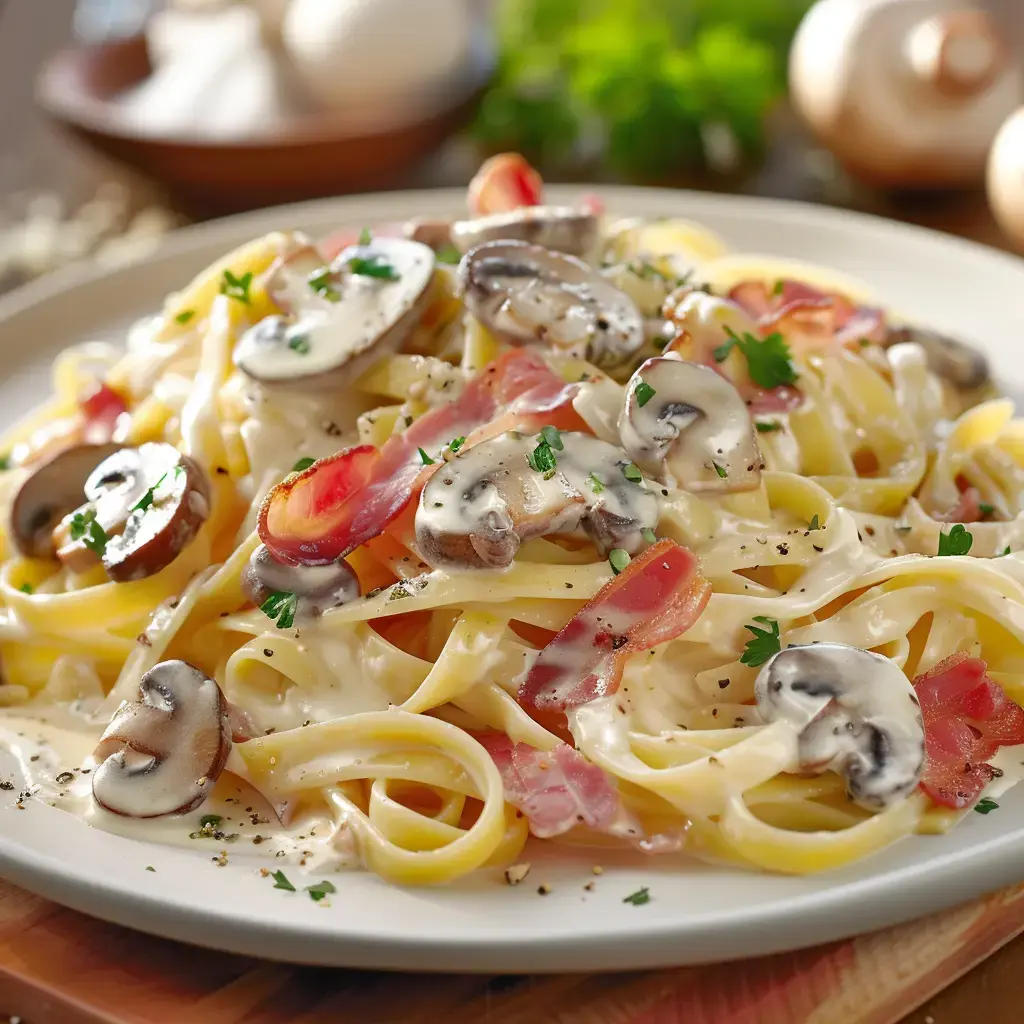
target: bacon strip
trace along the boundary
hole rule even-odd
[[[483,163],[469,184],[467,196],[467,203],[471,217],[479,217],[511,211],[517,208],[540,205],[543,197],[543,180],[537,171],[519,153],[504,153],[493,156]]]
[[[987,677],[987,664],[982,660],[960,651],[913,681],[925,727],[926,761],[921,787],[935,803],[960,810],[973,804],[985,785],[997,773],[987,762],[1001,746],[1024,744],[1024,710],[1007,696],[1000,685]]]
[[[535,712],[566,711],[617,691],[627,657],[680,636],[699,618],[711,595],[711,585],[700,573],[697,559],[688,549],[668,540],[659,541],[630,563],[622,573],[608,582],[569,622],[540,653],[518,690],[519,703]]]
[[[265,498],[258,517],[258,534],[276,559],[293,564],[326,564],[341,557],[385,530],[407,507],[436,466],[424,465],[417,449],[435,453],[455,437],[469,436],[504,412],[512,416],[508,423],[532,423],[535,417],[549,417],[562,406],[569,407],[576,390],[551,371],[542,358],[529,350],[517,349],[505,353],[468,384],[459,399],[424,414],[404,432],[389,439],[379,451],[371,446],[358,446],[329,457],[277,485]]]

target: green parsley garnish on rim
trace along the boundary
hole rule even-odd
[[[276,889],[280,889],[292,892],[297,892],[296,888],[281,870],[276,870],[270,874],[275,883],[273,887]]]
[[[748,332],[738,336],[728,325],[723,325],[729,339],[713,351],[715,362],[723,362],[735,346],[746,356],[750,378],[760,387],[770,389],[784,385],[792,385],[798,378],[790,360],[791,352],[782,335],[776,332],[760,340]]]
[[[628,903],[634,906],[640,906],[649,903],[651,899],[649,892],[649,887],[645,886],[634,892],[626,896],[621,902]]]
[[[272,620],[276,620],[277,629],[285,629],[293,627],[298,598],[295,593],[287,592],[274,592],[261,604],[261,610]]]
[[[951,526],[949,533],[941,532],[939,536],[937,556],[960,556],[968,554],[973,544],[973,536],[961,523]]]
[[[249,291],[253,278],[253,273],[250,271],[237,278],[229,269],[224,269],[223,276],[220,288],[221,293],[246,305],[251,305]]]
[[[305,887],[305,891],[309,893],[311,899],[315,902],[319,902],[328,895],[336,892],[336,887],[327,879],[313,885]]]
[[[998,809],[1000,805],[995,801],[988,797],[984,797],[975,805],[973,809],[980,814],[988,814],[993,810]]]
[[[767,616],[755,616],[752,621],[761,623],[770,628],[766,629],[751,625],[743,627],[753,634],[753,638],[746,643],[744,652],[740,659],[740,663],[753,667],[758,667],[762,665],[781,650],[780,631],[779,622]]]

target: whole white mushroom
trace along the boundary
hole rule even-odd
[[[283,46],[311,97],[329,109],[417,107],[432,90],[442,86],[464,63],[470,42],[472,15],[466,0],[292,0],[283,18],[282,31]]]

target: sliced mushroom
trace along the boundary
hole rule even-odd
[[[459,278],[467,308],[482,324],[499,337],[515,346],[539,342],[587,359],[601,367],[615,367],[628,361],[644,343],[644,319],[632,300],[591,267],[577,258],[522,241],[487,242],[467,252],[459,267]]]
[[[40,464],[22,485],[15,497],[11,512],[11,536],[18,550],[25,556],[38,558],[52,558],[56,552],[53,531],[62,518],[81,503],[86,480],[98,464],[120,449],[120,445],[109,444],[80,444],[59,452],[45,463]]]
[[[228,705],[217,683],[191,664],[176,660],[159,663],[141,678],[138,701],[124,701],[115,712],[94,753],[98,766],[93,770],[92,790],[95,800],[108,811],[128,817],[145,818],[186,813],[203,803],[223,770],[232,746]]]
[[[884,344],[886,348],[902,343],[911,342],[918,344],[925,352],[930,370],[960,391],[971,391],[989,384],[991,380],[989,364],[984,354],[969,344],[928,329],[912,326],[888,329]]]
[[[328,261],[311,240],[299,231],[284,236],[280,254],[270,267],[263,280],[264,289],[274,304],[286,314],[295,314],[302,310],[317,306],[325,306],[330,301],[320,292],[310,286],[310,277],[325,268]]]
[[[924,766],[925,746],[922,718],[913,687],[898,665],[881,655],[839,643],[820,643],[786,648],[771,658],[762,668],[755,682],[756,703],[763,720],[790,722],[798,732],[799,770],[816,774],[831,770],[844,777],[850,797],[864,808],[878,811],[909,795],[919,783]]]
[[[585,434],[561,433],[562,450],[555,450],[556,467],[545,471],[532,468],[528,460],[537,446],[537,438],[510,432],[461,452],[432,475],[423,490],[416,516],[416,541],[424,558],[434,567],[508,567],[522,543],[535,537],[570,533],[581,526],[604,554],[616,547],[634,553],[644,545],[643,531],[655,529],[658,521],[657,499],[641,482],[624,476],[630,460],[621,449]]]
[[[305,291],[287,288],[290,316],[268,316],[244,333],[234,352],[234,363],[248,376],[268,385],[331,388],[358,375],[383,352],[397,349],[416,326],[429,300],[429,288],[435,268],[434,252],[422,243],[396,238],[377,238],[368,245],[351,246],[342,251],[329,268],[321,264],[308,273],[309,263],[295,257],[305,277]]]
[[[426,245],[436,252],[452,245],[452,220],[445,218],[438,218],[416,217],[404,223],[403,228],[404,236],[411,240]]]
[[[504,240],[518,240],[582,258],[590,256],[596,248],[599,235],[599,221],[594,213],[570,207],[555,206],[518,207],[517,209],[484,217],[455,222],[451,227],[451,241],[462,254],[483,243]]]
[[[95,468],[84,487],[87,504],[77,511],[96,520],[107,538],[101,559],[109,577],[116,582],[127,582],[153,575],[168,565],[193,538],[210,513],[210,488],[208,480],[200,466],[168,443],[146,443],[137,448],[125,448],[116,452]],[[70,550],[61,549],[65,558],[75,557]],[[83,540],[73,542],[83,548]]]
[[[285,564],[274,559],[265,545],[261,544],[253,552],[241,577],[242,590],[259,607],[275,592],[294,593],[297,598],[295,612],[295,621],[315,619],[328,609],[341,605],[360,597],[360,588],[356,574],[343,559],[324,565],[314,566]]]
[[[758,487],[763,462],[748,408],[733,385],[709,367],[666,356],[648,359],[629,380],[618,425],[623,446],[641,468],[673,485],[697,492],[734,492]]]

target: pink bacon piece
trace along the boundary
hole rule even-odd
[[[426,413],[401,434],[391,438],[378,450],[368,445],[353,447],[321,461],[274,487],[261,505],[257,532],[276,560],[294,564],[329,564],[382,533],[401,514],[437,466],[424,465],[418,449],[435,453],[456,437],[469,436],[504,413],[511,415],[510,424],[530,422],[539,415],[549,419],[563,406],[571,411],[571,400],[577,389],[554,374],[541,357],[526,349],[514,349],[502,355],[470,382],[457,400]]]
[[[519,688],[518,700],[526,709],[542,713],[563,712],[617,691],[627,657],[680,636],[696,622],[710,598],[711,585],[702,575],[694,553],[670,540],[660,540],[645,551],[600,590],[542,650]]]
[[[537,171],[519,153],[503,153],[491,157],[483,163],[469,184],[467,198],[470,216],[480,217],[507,212],[523,207],[540,205],[543,197],[543,180]]]

